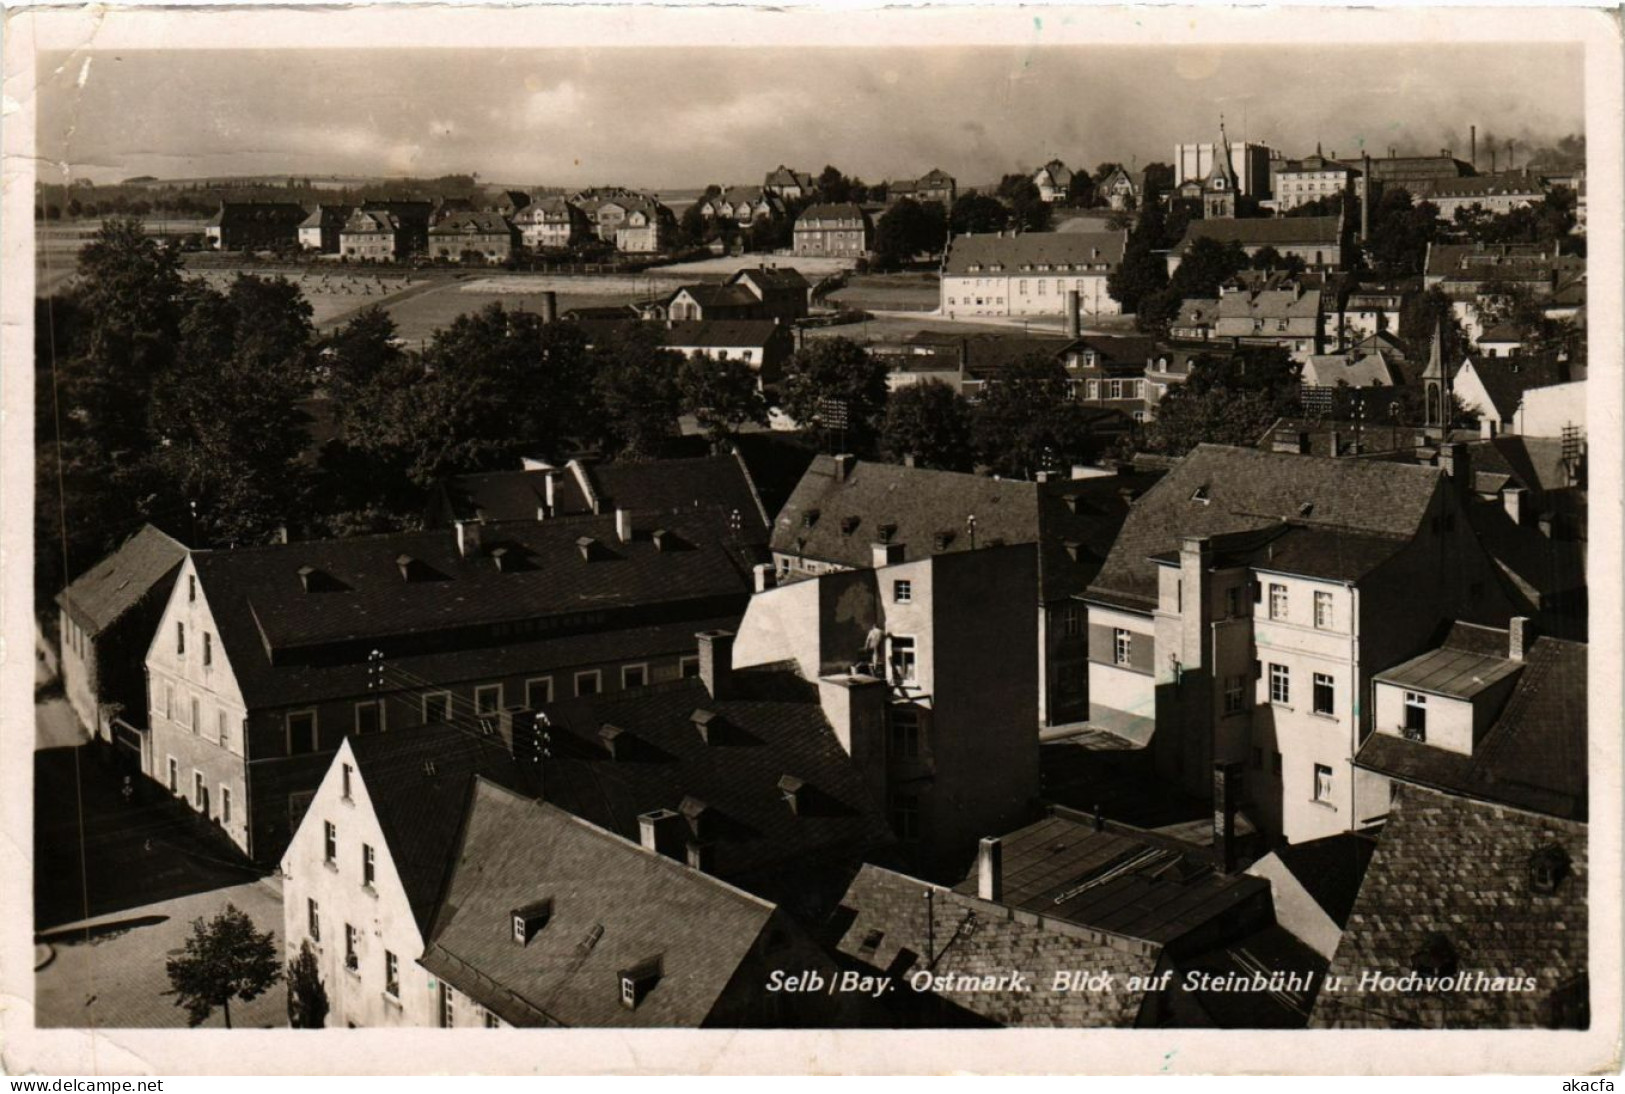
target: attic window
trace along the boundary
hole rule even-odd
[[[1191,496],[1191,500],[1199,502],[1205,505],[1210,502],[1210,489],[1209,484],[1204,483],[1196,488]]]
[[[629,743],[629,735],[622,728],[606,722],[599,730],[599,737],[611,759],[620,758],[620,754],[625,750]]]
[[[511,916],[513,940],[521,946],[526,945],[535,934],[542,929],[551,918],[553,910],[553,902],[550,897],[514,909]]]
[[[716,712],[701,708],[695,710],[689,718],[707,745],[714,743],[714,738],[722,724],[722,717]]]
[[[858,528],[861,522],[861,518],[857,516],[847,516],[842,519],[840,527],[842,534],[849,536]]]
[[[1075,562],[1086,556],[1086,550],[1083,544],[1077,541],[1068,540],[1064,544],[1065,548],[1070,559]]]
[[[792,813],[800,813],[806,783],[800,778],[788,774],[781,777],[777,784],[778,789],[789,806]]]
[[[417,561],[412,555],[402,553],[395,560],[403,581],[410,582],[420,571],[420,567]]]
[[[1311,516],[1314,508],[1314,502],[1305,502],[1300,505],[1298,511],[1298,516],[1306,518]]]
[[[661,528],[656,528],[650,536],[654,546],[657,551],[664,551],[673,546],[671,534],[665,529]]]
[[[879,526],[877,532],[879,541],[883,543],[889,543],[895,535],[897,530],[897,525],[894,523],[886,523]]]
[[[628,1009],[635,1009],[644,998],[657,986],[662,974],[662,959],[657,956],[622,970],[618,975],[621,1005]]]
[[[934,537],[934,550],[938,552],[946,551],[951,545],[955,537],[955,533],[950,530],[944,530],[936,533]]]
[[[1549,842],[1531,854],[1529,861],[1529,888],[1532,893],[1543,895],[1553,895],[1570,872],[1571,862],[1569,855],[1561,845]]]
[[[508,553],[508,548],[504,547],[497,547],[492,549],[489,553],[495,567],[499,571],[505,571],[508,567],[507,557]]]
[[[818,509],[814,508],[804,512],[802,519],[802,526],[809,529],[815,526],[822,512]]]
[[[1459,961],[1457,951],[1447,936],[1440,932],[1434,932],[1427,937],[1421,948],[1412,955],[1411,961],[1414,972],[1421,977],[1450,977],[1457,972]]]
[[[872,956],[878,949],[884,937],[884,930],[872,930],[866,933],[859,947],[860,953],[866,956]]]
[[[591,561],[598,542],[595,538],[584,536],[576,539],[576,545],[581,556],[586,561]]]

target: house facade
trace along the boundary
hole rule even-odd
[[[300,230],[309,217],[308,211],[297,203],[251,201],[247,202],[222,202],[215,214],[205,223],[204,234],[214,249],[225,251],[251,249],[300,244]]]
[[[614,238],[617,250],[625,253],[646,254],[660,253],[669,247],[677,226],[676,219],[669,208],[657,201],[641,200],[626,203],[624,220],[616,227]]]
[[[301,248],[307,251],[332,254],[339,252],[340,234],[352,211],[351,207],[328,204],[320,204],[300,225],[298,231],[298,242]]]
[[[340,237],[340,256],[350,261],[391,262],[406,257],[407,238],[403,226],[392,214],[383,210],[358,209],[347,219]]]
[[[868,213],[855,203],[821,204],[809,206],[797,219],[793,229],[793,253],[799,256],[847,257],[856,258],[865,255],[870,248],[873,236],[873,225]]]
[[[789,328],[775,320],[752,320],[679,321],[671,323],[663,334],[666,347],[687,356],[697,355],[715,361],[742,361],[756,373],[759,389],[776,384],[780,378],[783,365],[794,352],[794,340]]]
[[[1317,217],[1245,218],[1192,220],[1180,242],[1169,252],[1167,260],[1170,277],[1176,271],[1186,252],[1199,238],[1210,238],[1221,244],[1238,243],[1249,258],[1268,246],[1285,257],[1294,256],[1302,260],[1307,268],[1313,271],[1338,270],[1343,264],[1341,216]]]
[[[491,265],[500,265],[512,257],[515,233],[508,221],[498,214],[483,212],[454,212],[427,231],[429,257],[433,260],[460,261],[482,261]]]
[[[791,200],[809,198],[816,192],[816,181],[812,175],[789,168],[781,164],[775,169],[767,173],[764,179],[763,189],[784,200]]]
[[[934,202],[940,204],[946,210],[951,208],[957,196],[957,186],[955,178],[938,168],[933,169],[917,179],[899,180],[888,183],[887,198],[889,202],[895,202],[904,198],[908,198],[920,203]]]
[[[1097,315],[1120,315],[1121,307],[1108,291],[1108,278],[1123,259],[1127,232],[1074,233],[970,234],[952,238],[943,259],[940,290],[941,310],[946,316],[1064,316],[1074,299],[1079,313]]]
[[[1053,203],[1066,200],[1070,193],[1074,174],[1060,159],[1053,159],[1043,166],[1033,175],[1033,181],[1043,201]]]
[[[1336,197],[1346,192],[1360,172],[1350,165],[1321,155],[1317,149],[1316,154],[1299,161],[1286,161],[1274,171],[1273,200],[1276,213],[1281,214],[1303,205]]]
[[[564,198],[555,196],[534,201],[515,214],[513,223],[524,246],[534,251],[570,248],[588,239],[592,233],[592,227],[585,213]]]

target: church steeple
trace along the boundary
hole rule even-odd
[[[1203,215],[1207,218],[1221,218],[1236,216],[1236,194],[1239,187],[1232,163],[1230,147],[1221,113],[1220,118],[1220,139],[1214,150],[1212,165],[1203,183]]]
[[[1450,425],[1448,420],[1451,397],[1449,377],[1444,363],[1442,321],[1436,321],[1427,364],[1421,376],[1424,389],[1424,425],[1428,433],[1442,439]]]

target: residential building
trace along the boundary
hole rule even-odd
[[[701,214],[707,221],[719,218],[732,221],[743,227],[748,226],[759,220],[770,220],[783,215],[785,211],[783,199],[774,191],[760,187],[731,187],[726,190],[700,199]]]
[[[435,205],[428,201],[396,199],[368,201],[361,208],[366,211],[387,214],[397,226],[397,252],[402,257],[424,254],[428,249],[428,233],[435,216]]]
[[[742,622],[732,656],[735,667],[792,663],[806,682],[815,682],[826,719],[900,841],[896,861],[930,879],[960,875],[981,833],[1007,830],[1030,819],[1038,792],[1038,630],[1032,605],[1038,600],[1038,552],[1031,542],[929,553],[923,544],[912,559],[903,540],[863,524],[873,557],[867,569],[839,569],[776,584],[767,568]]]
[[[1397,335],[1405,302],[1414,296],[1420,286],[1414,282],[1389,285],[1361,285],[1350,292],[1346,298],[1339,327],[1339,345],[1348,344],[1381,334]]]
[[[1201,444],[1135,503],[1102,568],[1088,589],[1091,723],[1135,740],[1150,740],[1158,772],[1195,794],[1204,793],[1214,762],[1246,764],[1248,801],[1256,824],[1272,837],[1295,842],[1362,828],[1372,820],[1362,774],[1352,767],[1353,751],[1374,725],[1363,698],[1375,673],[1423,649],[1442,622],[1458,619],[1505,620],[1513,606],[1468,517],[1470,462],[1462,445],[1451,446],[1449,469],[1367,460],[1320,458]]]
[[[1324,993],[1315,1001],[1310,1025],[1318,1029],[1585,1029],[1590,1023],[1587,825],[1573,821],[1413,785],[1397,786],[1384,828],[1328,974],[1341,978],[1343,990]]]
[[[788,168],[781,164],[774,170],[767,173],[764,179],[763,189],[786,201],[813,197],[816,189],[816,181],[812,175]]]
[[[1070,196],[1074,173],[1059,159],[1052,159],[1035,173],[1032,180],[1038,189],[1043,202],[1052,203],[1065,201]]]
[[[531,204],[531,196],[521,190],[502,190],[486,205],[486,211],[494,212],[511,221],[522,211]]]
[[[1570,384],[1567,363],[1548,353],[1523,356],[1481,355],[1464,359],[1449,381],[1450,389],[1468,412],[1478,415],[1493,433],[1522,433],[1518,419],[1520,409],[1534,391],[1560,387],[1565,388],[1552,401],[1556,415],[1540,415],[1555,418],[1551,424],[1543,420],[1533,423],[1540,431],[1529,435],[1560,437],[1564,426],[1584,427],[1584,383]]]
[[[514,215],[513,224],[519,233],[522,244],[533,251],[568,249],[586,241],[592,235],[592,227],[585,212],[561,196],[553,196],[532,202]]]
[[[1130,172],[1119,165],[1103,180],[1097,184],[1096,194],[1104,199],[1113,211],[1130,211],[1138,208],[1144,198],[1144,171]]]
[[[1171,276],[1189,249],[1199,238],[1210,238],[1221,244],[1238,243],[1250,258],[1267,246],[1286,257],[1298,257],[1311,270],[1338,270],[1343,264],[1341,216],[1191,220],[1180,242],[1168,253],[1168,269]]]
[[[329,254],[339,252],[339,235],[352,210],[349,205],[320,204],[298,227],[298,243],[303,250]]]
[[[1081,335],[1062,357],[1073,380],[1074,397],[1087,405],[1114,410],[1137,422],[1146,420],[1145,374],[1157,351],[1156,341],[1145,336]]]
[[[1212,337],[1236,346],[1264,346],[1284,349],[1295,361],[1304,362],[1324,349],[1327,317],[1322,290],[1305,288],[1300,280],[1287,287],[1270,289],[1222,291],[1212,325]]]
[[[704,282],[679,287],[664,304],[665,317],[674,320],[724,320],[771,319],[790,324],[809,315],[811,287],[804,276],[792,267],[763,266],[739,269],[723,284]]]
[[[1283,214],[1302,205],[1337,197],[1345,193],[1361,172],[1350,164],[1322,156],[1318,148],[1314,155],[1298,161],[1286,161],[1275,168],[1273,186],[1273,206],[1278,214]]]
[[[908,198],[920,203],[936,202],[946,210],[951,208],[957,196],[957,186],[955,178],[938,168],[934,168],[918,179],[894,180],[887,183],[887,201],[893,203],[904,198]]]
[[[783,365],[794,353],[794,339],[789,327],[773,319],[747,320],[701,320],[671,322],[664,333],[665,347],[688,356],[701,356],[714,361],[743,361],[756,373],[759,390],[776,385],[781,377]]]
[[[1454,300],[1474,300],[1482,294],[1486,286],[1512,284],[1523,288],[1538,299],[1548,298],[1559,285],[1585,269],[1585,258],[1563,252],[1559,244],[1457,244],[1429,243],[1425,261],[1424,288],[1438,287]]]
[[[457,262],[478,261],[493,265],[501,264],[512,257],[515,233],[508,221],[498,214],[486,212],[454,212],[447,215],[427,231],[428,253],[431,259]]]
[[[300,204],[285,202],[222,202],[214,215],[205,222],[204,233],[212,248],[222,251],[230,251],[301,245],[300,230],[310,215]]]
[[[139,769],[147,769],[147,710],[145,682],[140,667],[187,551],[184,545],[150,525],[145,525],[117,549],[74,580],[58,595],[60,664],[65,697],[81,725],[98,738],[111,741],[129,752]]]
[[[1437,179],[1426,185],[1417,186],[1413,192],[1414,200],[1431,202],[1438,208],[1440,217],[1447,222],[1453,222],[1459,210],[1478,208],[1491,215],[1501,215],[1516,209],[1541,203],[1545,199],[1547,187],[1543,180],[1525,171],[1518,173],[1508,173]]]
[[[670,208],[654,199],[640,199],[626,202],[624,219],[616,228],[614,237],[617,250],[624,253],[655,254],[667,250],[677,229],[677,221]]]
[[[593,188],[579,192],[568,199],[570,203],[580,209],[594,227],[600,239],[610,243],[616,242],[617,232],[624,224],[632,208],[649,200],[645,195],[619,187]]]
[[[1260,201],[1269,197],[1271,150],[1265,145],[1243,141],[1226,140],[1229,170],[1234,177],[1239,196]],[[1214,170],[1216,162],[1224,161],[1227,157],[1219,154],[1220,146],[1213,142],[1177,144],[1174,153],[1174,186],[1177,190],[1190,181],[1203,184]]]
[[[985,549],[991,545],[1039,544],[1038,583],[1029,609],[1030,629],[1039,642],[1031,674],[1038,716],[1046,726],[1081,721],[1088,710],[1086,651],[1083,612],[1074,597],[1089,585],[1115,538],[1135,496],[1149,488],[1157,475],[1132,471],[1096,477],[1023,482],[858,460],[848,456],[817,456],[775,521],[771,544],[775,566],[782,582],[835,571],[869,569],[877,563],[877,540],[886,544],[885,558],[923,559]]]
[[[1075,300],[1076,310],[1085,315],[1119,315],[1121,307],[1108,291],[1107,280],[1123,259],[1127,232],[1069,233],[966,234],[952,238],[943,259],[941,281],[941,312],[947,316],[1068,316]]]
[[[1325,412],[1331,411],[1333,398],[1340,386],[1354,389],[1375,388],[1393,389],[1402,377],[1380,352],[1360,354],[1350,350],[1332,354],[1310,354],[1304,362],[1301,375],[1301,400],[1306,410]],[[1372,418],[1371,428],[1375,430],[1385,423],[1380,415]]]
[[[696,630],[732,624],[746,603],[756,551],[735,536],[727,519],[711,512],[634,513],[623,509],[610,514],[491,524],[467,521],[454,529],[199,552],[186,559],[146,657],[152,739],[150,775],[214,822],[253,858],[266,862],[279,856],[341,739],[447,720],[454,715],[490,716],[519,700],[532,707],[555,697],[635,688],[682,675]]]
[[[394,215],[385,210],[361,208],[355,211],[346,221],[340,236],[340,255],[347,260],[367,262],[393,262],[406,257],[409,244],[403,225]]]
[[[793,228],[793,253],[798,256],[861,257],[869,251],[873,236],[873,224],[867,212],[854,202],[838,204],[814,204],[805,209],[797,219]]]

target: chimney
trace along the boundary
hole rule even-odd
[[[980,899],[987,901],[1002,901],[1002,841],[996,837],[986,837],[979,840],[977,862],[977,894]]]
[[[1361,243],[1367,242],[1369,237],[1370,201],[1371,197],[1370,193],[1372,184],[1371,175],[1371,157],[1367,152],[1363,159],[1364,172],[1361,182]]]
[[[1233,874],[1238,866],[1238,851],[1235,827],[1236,815],[1242,793],[1243,765],[1238,762],[1216,762],[1213,771],[1214,824],[1213,844],[1217,868],[1224,874]]]
[[[833,476],[836,482],[845,482],[851,474],[856,462],[856,457],[851,454],[838,454],[832,457],[834,464],[834,472]]]
[[[557,293],[552,291],[546,291],[541,294],[540,303],[540,316],[543,323],[551,324],[557,321]]]
[[[1470,125],[1470,162],[1475,171],[1477,166],[1476,137],[1476,125]]]
[[[1447,473],[1456,487],[1463,490],[1470,489],[1472,484],[1471,463],[1468,446],[1464,443],[1452,442],[1441,446],[1439,459],[1440,465]]]
[[[641,845],[646,850],[674,859],[683,859],[686,855],[686,834],[682,816],[675,811],[663,808],[641,814],[638,818]]]
[[[777,576],[774,566],[769,563],[761,563],[753,566],[754,584],[755,592],[759,593],[764,592],[776,587]]]
[[[1528,646],[1533,644],[1535,632],[1528,617],[1518,616],[1511,619],[1508,629],[1509,641],[1509,660],[1523,662],[1526,658]]]
[[[1065,304],[1066,312],[1066,335],[1075,339],[1081,332],[1081,319],[1080,292],[1074,288],[1067,291]]]
[[[544,502],[546,515],[550,517],[556,513],[556,487],[555,483],[556,475],[555,470],[549,468],[544,475]]]
[[[713,700],[730,698],[732,691],[732,659],[735,634],[725,630],[713,630],[697,633],[700,676]]]
[[[1508,517],[1515,525],[1522,525],[1524,521],[1525,506],[1527,498],[1527,492],[1526,488],[1509,486],[1504,489],[1502,493],[1503,506]]]
[[[871,545],[872,555],[872,564],[875,569],[903,562],[906,557],[906,544],[891,542],[876,542]]]
[[[1329,455],[1335,458],[1341,455],[1341,435],[1339,431],[1333,430],[1330,434],[1330,450]]]
[[[619,541],[623,543],[630,543],[634,538],[634,523],[631,511],[617,506],[615,512],[616,534]]]
[[[483,524],[477,520],[456,521],[456,535],[459,555],[465,559],[478,558],[482,553]]]
[[[792,814],[800,815],[804,804],[804,795],[806,788],[805,781],[795,776],[786,774],[780,778],[777,784],[778,789],[784,798]]]

